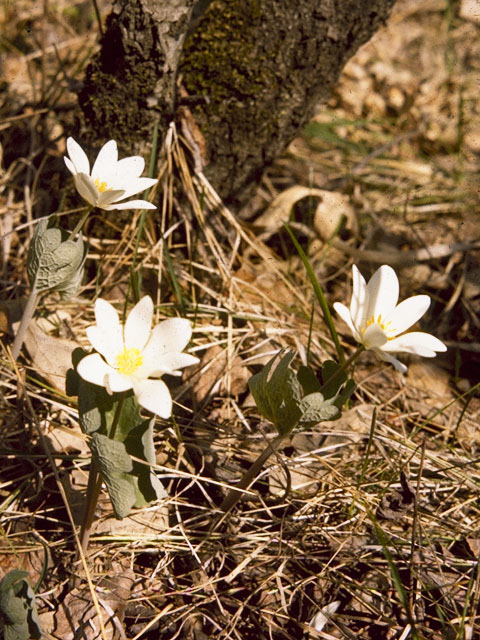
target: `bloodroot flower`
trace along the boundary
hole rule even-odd
[[[398,304],[399,284],[395,271],[389,266],[383,265],[373,275],[367,284],[357,267],[353,264],[353,293],[349,309],[341,303],[334,303],[334,308],[349,327],[355,339],[367,349],[373,350],[380,358],[393,364],[398,371],[405,372],[408,368],[392,356],[390,352],[404,352],[426,357],[434,357],[436,353],[446,351],[446,346],[434,336],[423,332],[403,333],[422,317],[430,305],[430,296],[423,295],[411,297]]]
[[[85,152],[73,138],[69,137],[67,141],[67,149],[69,157],[64,157],[67,168],[72,173],[77,191],[89,204],[105,210],[122,209],[155,209],[156,205],[144,200],[132,200],[125,202],[119,202],[154,185],[158,180],[139,176],[143,173],[145,163],[143,157],[133,156],[119,160],[116,140],[109,140],[101,149],[90,173],[90,166],[88,158]]]
[[[172,399],[167,386],[160,378],[163,374],[180,375],[179,369],[198,363],[198,358],[183,352],[190,340],[192,331],[190,323],[187,319],[175,318],[166,319],[152,329],[153,303],[149,296],[145,296],[131,310],[123,327],[120,323],[118,313],[112,305],[103,299],[97,299],[95,306],[96,325],[87,328],[87,337],[97,353],[89,354],[81,360],[77,369],[80,376],[89,382],[105,387],[109,393],[123,392],[132,389],[141,406],[165,419],[171,417],[172,407]]]

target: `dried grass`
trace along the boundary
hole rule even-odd
[[[400,3],[390,25],[350,61],[331,101],[266,176],[249,224],[231,215],[201,174],[192,173],[189,150],[174,130],[159,162],[158,213],[148,217],[136,260],[145,291],[156,299],[160,316],[184,313],[195,325],[192,351],[202,357],[200,370],[189,372],[175,389],[175,421],[157,425],[157,470],[170,496],[167,502],[135,513],[127,521],[115,522],[106,499],[100,506],[86,566],[76,564],[75,524],[79,524],[89,456],[79,429],[75,401],[38,374],[39,363],[27,355],[17,369],[9,356],[7,320],[16,318],[12,301],[26,294],[25,256],[35,219],[59,207],[68,227],[70,195],[63,204],[58,195],[67,183],[61,169],[62,140],[81,70],[75,59],[79,43],[95,42],[94,16],[84,22],[84,5],[64,2],[41,11],[22,1],[13,15],[8,3],[3,8],[5,65],[0,120],[4,158],[0,187],[2,237],[1,376],[1,571],[24,567],[38,587],[37,598],[47,637],[73,637],[62,611],[77,611],[86,576],[104,622],[87,606],[95,632],[74,637],[183,638],[263,639],[300,638],[476,638],[479,633],[480,556],[478,351],[480,283],[477,182],[479,117],[475,79],[480,59],[478,25],[455,15],[455,2]],[[312,220],[318,200],[304,199],[293,206],[293,224],[330,301],[346,299],[352,259],[366,272],[398,252],[429,250],[438,244],[472,243],[472,248],[398,267],[403,295],[428,292],[434,302],[425,326],[446,342],[450,351],[432,362],[412,362],[406,380],[365,353],[355,371],[358,389],[343,419],[296,435],[265,467],[253,488],[230,514],[218,513],[222,498],[275,433],[259,419],[245,381],[281,347],[295,348],[300,361],[318,364],[334,351],[317,309],[312,310],[312,292],[301,263],[280,227],[263,234],[254,221],[275,196],[296,184],[346,194],[356,215],[329,246]],[[39,315],[56,319],[53,335],[84,342],[84,328],[93,322],[92,299],[99,295],[120,303],[126,296],[139,216],[120,227],[113,216],[101,216],[116,231],[112,240],[91,235],[87,282],[77,299],[60,304],[54,296],[43,299]],[[309,625],[316,614],[336,600],[341,604],[322,632]],[[25,21],[42,27],[40,43],[25,34]]]

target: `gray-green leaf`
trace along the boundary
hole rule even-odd
[[[300,406],[301,400],[301,387],[296,375],[289,367],[295,353],[281,351],[273,357],[261,371],[250,378],[249,387],[261,414],[275,425],[280,435],[286,435],[297,425],[302,415]]]
[[[333,399],[325,400],[323,396],[320,392],[315,392],[304,397],[301,402],[301,408],[302,414],[301,423],[305,426],[309,424],[313,425],[322,421],[328,421],[336,419],[340,414],[340,410],[333,403]]]
[[[27,272],[31,286],[38,292],[49,290],[58,290],[65,295],[76,291],[79,285],[87,252],[87,247],[80,235],[75,241],[69,240],[67,232],[56,228],[48,228],[49,219],[39,221],[37,225],[30,244],[27,260]]]
[[[28,581],[28,573],[18,570],[13,570],[6,574],[0,583],[0,619],[3,623],[3,636],[4,640],[27,640],[40,638],[42,634],[35,605],[35,595]]]
[[[93,433],[90,445],[95,462],[107,487],[114,511],[117,518],[123,518],[128,515],[136,500],[135,489],[129,475],[133,468],[133,463],[130,457],[126,451],[124,443],[111,439],[104,435],[97,433]]]

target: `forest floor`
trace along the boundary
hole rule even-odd
[[[0,578],[14,568],[28,571],[44,638],[79,638],[280,640],[289,638],[430,639],[480,638],[480,339],[480,101],[480,8],[474,0],[399,0],[388,24],[348,63],[328,105],[323,105],[276,165],[269,168],[249,212],[235,218],[189,168],[187,148],[177,136],[159,155],[158,211],[148,212],[139,248],[135,248],[140,213],[117,219],[115,212],[96,213],[98,223],[111,229],[107,239],[88,229],[87,277],[77,297],[62,302],[56,294],[43,297],[17,366],[8,350],[18,302],[28,294],[25,260],[36,219],[57,211],[64,227],[78,201],[62,159],[83,68],[99,37],[91,2],[36,3],[20,0],[2,3],[0,118],[2,162],[0,169],[0,224],[2,269],[0,383]],[[73,347],[87,344],[84,329],[94,322],[92,301],[99,295],[120,306],[125,299],[134,255],[143,277],[143,292],[151,294],[161,315],[187,316],[195,326],[190,349],[202,362],[173,386],[174,420],[157,422],[155,467],[169,497],[122,520],[114,519],[107,495],[101,497],[85,565],[78,562],[74,526],[81,522],[90,457],[86,437],[80,432],[76,399],[65,394],[65,377]],[[409,367],[405,376],[367,351],[354,366],[356,389],[341,418],[297,433],[266,463],[248,495],[223,517],[217,505],[276,433],[260,416],[248,388],[248,379],[281,348],[296,349],[295,365],[320,363],[336,354],[303,264],[283,228],[289,221],[329,302],[350,303],[352,263],[368,278],[380,264],[392,264],[400,280],[400,298],[427,293],[433,301],[419,326],[442,340],[449,349],[431,360],[399,356]],[[355,348],[344,324],[334,319],[347,355]]]

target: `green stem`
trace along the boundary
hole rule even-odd
[[[16,336],[14,342],[12,349],[12,354],[15,361],[18,357],[23,344],[26,332],[35,312],[38,303],[39,293],[34,284],[29,295]]]
[[[365,349],[365,345],[359,344],[355,352],[345,361],[342,364],[335,372],[332,376],[325,381],[319,391],[322,393],[326,387],[340,375],[350,367],[350,366],[359,356]]]
[[[241,498],[249,487],[253,482],[260,471],[264,464],[272,454],[276,453],[284,439],[291,434],[287,434],[283,435],[278,435],[272,442],[267,444],[267,446],[264,450],[252,464],[242,478],[240,482],[235,488],[230,490],[220,507],[221,510],[225,512],[229,511]]]
[[[340,364],[344,365],[345,359],[344,352],[339,340],[333,321],[328,303],[313,270],[308,258],[288,224],[284,223],[284,226],[292,241],[304,265],[312,285],[323,314],[324,320],[328,328],[335,346]]]
[[[72,241],[80,230],[82,229],[88,217],[94,208],[94,206],[89,206],[79,221],[76,225],[73,231],[69,234],[68,239],[70,241]]]
[[[290,435],[292,430],[287,434],[280,434],[270,443],[268,443],[266,447],[246,472],[237,486],[231,489],[221,504],[220,509],[225,512],[229,511],[241,498],[255,479],[265,463],[271,455],[277,452],[284,439]],[[359,345],[356,350],[328,380],[326,380],[320,390],[320,392],[351,365],[365,349],[364,345]]]
[[[86,554],[87,549],[99,496],[102,484],[102,478],[93,459],[90,468],[86,496],[86,508],[80,532],[80,543],[83,554]],[[122,393],[119,399],[108,437],[113,440],[119,420],[125,397],[126,396]]]
[[[84,556],[86,553],[91,532],[91,531],[102,483],[102,478],[97,469],[93,459],[90,468],[86,496],[86,509],[80,531],[80,543]]]

